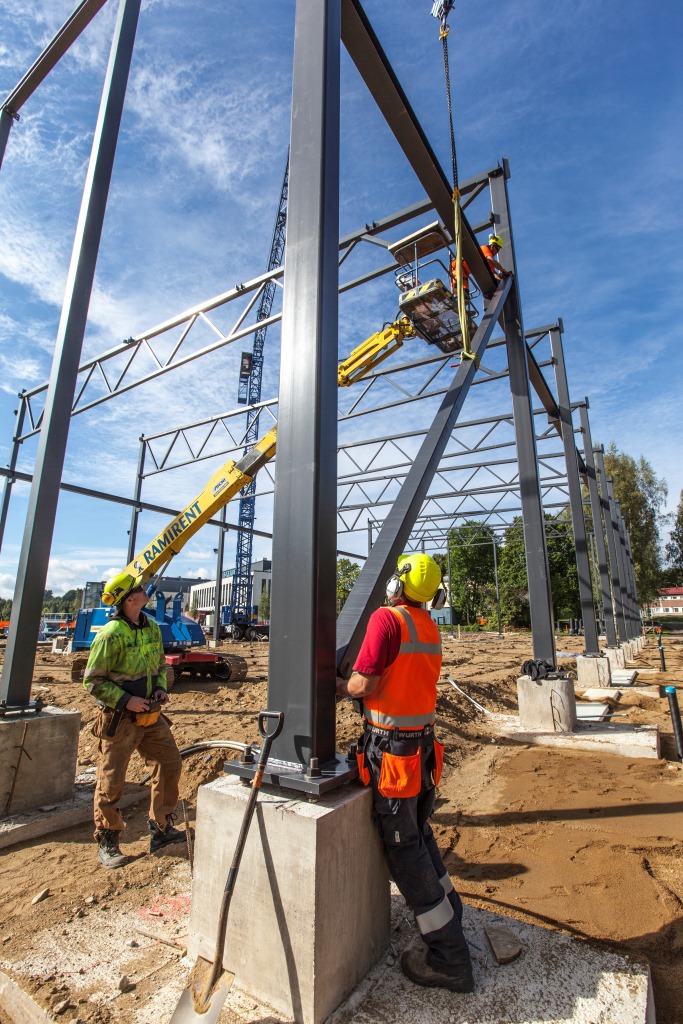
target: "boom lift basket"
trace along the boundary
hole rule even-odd
[[[399,308],[409,319],[418,335],[428,343],[435,345],[442,351],[448,354],[458,351],[462,348],[462,337],[456,299],[440,279],[436,278],[406,292],[399,297]]]

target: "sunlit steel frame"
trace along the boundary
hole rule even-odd
[[[21,550],[9,632],[0,688],[0,698],[11,704],[25,704],[29,702],[35,656],[35,644],[40,618],[70,421],[70,412],[74,394],[101,234],[140,9],[140,0],[121,0],[107,69],[74,243],[46,401],[44,422],[40,437]]]
[[[106,0],[83,0],[74,11],[6,99],[0,108],[0,168],[2,164],[11,128],[14,122],[19,120],[21,108],[106,2]]]

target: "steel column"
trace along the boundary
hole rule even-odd
[[[344,678],[348,675],[359,650],[368,620],[372,612],[382,603],[386,580],[393,570],[408,540],[476,372],[475,360],[463,359],[413,463],[376,539],[372,549],[337,620],[337,664],[339,672]],[[478,356],[483,355],[490,336],[501,313],[511,287],[511,279],[498,283],[494,297],[487,305],[480,324],[472,340],[472,350]]]
[[[21,443],[20,439],[26,410],[26,403],[21,394],[19,407],[15,412],[15,427],[12,442],[12,448],[8,466],[9,473],[5,478],[2,500],[0,507],[0,551],[2,547],[12,489],[16,478],[13,474],[18,460],[18,455]]]
[[[136,543],[138,522],[141,508],[137,503],[141,500],[141,495],[144,472],[145,455],[147,444],[143,434],[140,438],[140,446],[134,500],[135,504],[132,510],[129,537],[127,559],[127,564],[131,563],[136,553]]]
[[[139,14],[140,0],[121,0],[94,138],[74,244],[49,384],[24,532],[0,694],[8,703],[23,704],[29,701],[38,631],[65,454],[72,406],[97,257]]]
[[[214,620],[213,637],[216,644],[220,642],[221,622],[224,549],[226,511],[226,507],[224,504],[220,512],[221,527],[218,532],[218,545],[216,551],[217,556],[216,569],[216,580],[214,610]]]
[[[596,547],[603,615],[607,644],[612,647],[617,645],[616,626],[610,584],[602,513],[588,413],[588,398],[579,408],[581,428],[583,439],[584,458]]]
[[[558,398],[559,415],[566,462],[567,481],[574,538],[581,611],[584,628],[585,654],[599,654],[598,634],[593,597],[591,574],[576,447],[561,331],[560,327],[550,330],[550,340]]]
[[[501,266],[514,273],[513,282],[503,314],[519,472],[534,659],[548,661],[554,666],[556,662],[553,609],[543,507],[542,503],[529,377],[529,370],[523,324],[505,175],[502,170],[490,178],[491,201],[496,220],[497,233],[501,235],[505,246],[501,254]]]
[[[336,596],[336,485],[338,316],[339,115],[340,0],[296,0],[287,240],[285,250],[285,283],[283,301],[277,460],[273,523],[273,561],[268,702],[268,709],[285,712],[284,728],[274,747],[277,759],[308,766],[313,756],[322,764],[335,758],[335,674],[334,651]]]
[[[625,525],[625,532],[626,550],[630,577],[631,579],[631,589],[633,597],[634,613],[634,627],[637,631],[635,635],[642,635],[642,621],[635,574],[635,564],[633,558],[629,531]]]
[[[11,129],[16,118],[4,107],[0,109],[0,166],[1,168]]]
[[[625,595],[625,614],[627,623],[628,640],[635,636],[635,621],[633,595],[629,568],[625,534],[625,525],[620,500],[615,498],[615,503],[620,544],[620,552],[623,584]],[[607,485],[614,487],[610,480]]]
[[[496,598],[496,603],[498,627],[498,635],[502,635],[501,620],[500,596],[498,572],[497,551],[497,539],[494,534],[493,541],[494,573]]]
[[[610,498],[604,463],[604,449],[601,446],[594,448],[594,452],[600,489],[600,500],[603,513],[609,556],[611,585],[618,636],[618,642],[622,643],[627,639],[622,592],[619,569],[618,551],[617,547],[618,541],[613,505]]]

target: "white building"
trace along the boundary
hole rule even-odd
[[[211,625],[213,621],[212,616],[215,610],[216,596],[216,580],[200,582],[191,587],[189,595],[189,607],[203,614],[206,625]],[[271,568],[272,564],[267,558],[252,563],[251,569],[252,591],[252,609],[257,608],[262,594],[266,588],[270,589],[272,574]],[[221,606],[229,605],[232,597],[235,569],[224,571],[221,589]]]
[[[675,587],[659,589],[657,598],[654,599],[649,606],[649,612],[650,616],[655,616],[671,614],[683,615],[683,587]]]

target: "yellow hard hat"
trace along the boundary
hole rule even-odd
[[[502,237],[496,234],[491,234],[489,237],[489,245],[494,244],[500,249],[504,248],[503,247],[503,242]]]
[[[140,585],[141,575],[135,577],[129,574],[124,572],[113,577],[106,582],[101,599],[104,604],[108,606],[118,605],[138,586]]]
[[[401,556],[398,560],[397,574],[403,583],[403,591],[407,597],[421,603],[429,601],[434,597],[441,583],[441,570],[432,557],[424,553],[408,553]]]

